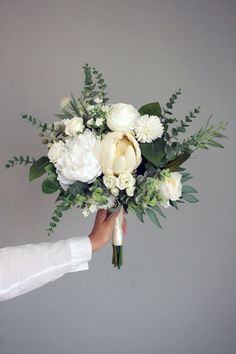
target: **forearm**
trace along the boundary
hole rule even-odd
[[[67,273],[88,269],[88,262],[90,261],[92,254],[92,246],[88,236],[82,236],[60,241],[52,242],[44,242],[36,244],[31,244],[0,249],[0,301],[6,300],[25,293],[37,288],[62,276]]]

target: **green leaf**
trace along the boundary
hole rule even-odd
[[[162,116],[162,110],[160,105],[159,102],[152,102],[154,103],[149,103],[144,105],[138,110],[140,114],[141,115],[145,115],[145,114],[158,116],[158,117]]]
[[[162,227],[155,213],[152,209],[147,208],[146,211],[148,216],[152,222],[162,229]]]
[[[50,194],[56,192],[60,187],[59,183],[56,177],[54,176],[49,176],[43,181],[42,185],[42,189],[43,193],[48,194]]]
[[[165,154],[165,144],[166,144],[164,140],[160,138],[158,138],[158,139],[151,143],[141,143],[140,146],[141,151],[143,156],[150,162],[152,163],[157,167],[164,156]]]
[[[165,169],[169,168],[171,172],[176,171],[177,168],[191,156],[191,154],[187,152],[185,152],[179,155],[173,160],[168,163],[165,168]]]
[[[154,206],[151,208],[153,209],[159,213],[162,217],[166,218],[165,214],[163,212],[158,205]]]
[[[198,191],[194,188],[190,186],[186,185],[185,184],[182,188],[182,193],[198,193]]]
[[[139,220],[143,223],[144,223],[143,215],[144,215],[143,211],[142,211],[139,209],[135,209],[135,213]]]
[[[177,210],[178,210],[178,206],[176,201],[174,201],[170,200],[170,205],[171,205]]]
[[[187,174],[185,175],[183,175],[181,179],[181,183],[183,183],[190,179],[194,178],[193,177]]]
[[[219,143],[214,140],[210,139],[212,140],[208,140],[207,144],[214,147],[224,148],[224,146],[223,145]]]
[[[29,181],[31,181],[41,176],[46,172],[45,167],[48,165],[49,161],[48,157],[46,156],[42,156],[42,157],[38,159],[38,160],[34,162],[30,168],[29,173]]]
[[[188,202],[193,203],[198,202],[198,199],[194,196],[191,194],[183,193],[182,196],[182,198]]]
[[[55,170],[55,168],[53,164],[52,163],[48,163],[45,167],[45,171],[50,175],[56,175]]]

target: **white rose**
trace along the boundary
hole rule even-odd
[[[107,113],[107,126],[113,131],[129,131],[134,129],[135,124],[136,120],[140,115],[138,111],[131,105],[122,103],[117,103],[119,104],[114,104],[110,106],[110,108]]]
[[[59,158],[60,158],[63,153],[65,149],[65,144],[61,141],[60,141],[52,144],[48,152],[48,156],[49,160],[53,163],[56,163]]]
[[[123,190],[127,188],[128,187],[132,187],[135,183],[135,179],[132,175],[131,173],[127,172],[122,172],[118,177],[116,181],[116,186],[121,190]]]
[[[134,188],[135,190],[134,186],[130,186],[126,188],[126,192],[128,196],[133,196],[134,194]]]
[[[83,119],[80,117],[74,116],[76,117],[70,118],[72,119],[67,119],[63,120],[63,122],[65,126],[65,132],[67,135],[72,137],[77,135],[77,133],[81,133],[82,132],[84,127],[83,123]]]
[[[55,165],[56,169],[57,169],[58,179],[61,185],[64,189],[68,189],[68,185],[72,184],[76,181],[79,181],[87,183],[92,183],[95,178],[101,174],[101,167],[99,163],[100,146],[100,142],[96,138],[90,130],[86,129],[85,132],[79,135],[72,139],[67,140],[64,152]]]
[[[114,196],[118,196],[119,192],[119,189],[116,187],[115,187],[110,190],[111,192]]]
[[[116,132],[110,132],[105,135],[101,142],[101,151],[100,160],[102,168],[104,174],[109,174],[118,175],[123,172],[131,172],[137,168],[141,162],[141,151],[138,143],[134,137],[133,133],[129,132],[125,133],[125,132],[118,131]]]
[[[103,177],[103,181],[105,185],[108,189],[114,188],[116,185],[116,180],[117,178],[115,176],[111,175],[104,175]]]
[[[171,200],[175,201],[179,199],[182,193],[182,188],[181,179],[182,175],[178,172],[171,172],[171,176],[169,177],[165,177],[165,180],[161,182],[158,188],[161,195],[163,199],[168,200],[170,199]],[[168,206],[168,202],[167,201],[166,207]]]

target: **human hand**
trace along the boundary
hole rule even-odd
[[[116,210],[114,213],[110,214],[109,213],[107,209],[99,209],[97,212],[93,228],[89,236],[92,246],[92,250],[93,252],[97,251],[103,247],[112,237],[113,230],[116,218],[121,210]],[[123,235],[127,234],[126,233],[127,226],[127,222],[124,215],[122,226]]]

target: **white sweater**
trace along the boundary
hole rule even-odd
[[[54,242],[46,242],[9,247],[0,249],[0,301],[8,300],[37,288],[62,276],[67,273],[90,269],[88,263],[92,257],[92,245],[88,236],[82,236]]]

